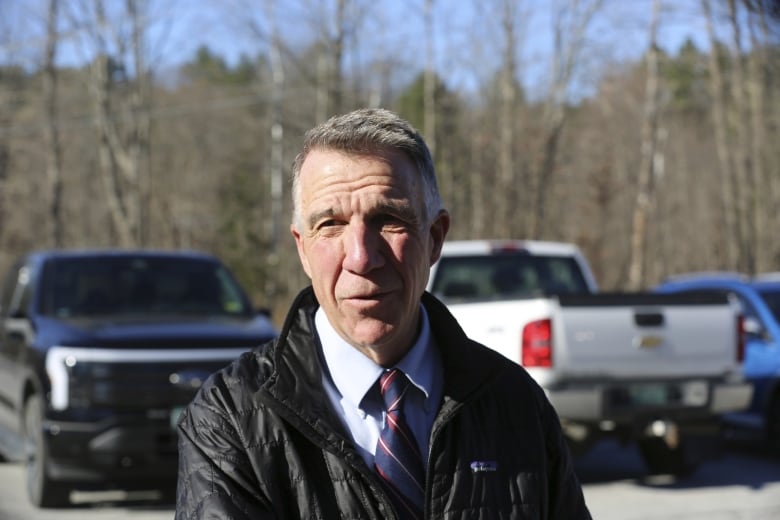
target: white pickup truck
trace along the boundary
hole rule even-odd
[[[441,258],[431,269],[428,290],[444,301],[469,336],[524,366],[548,394],[561,419],[573,450],[579,454],[605,435],[612,435],[625,442],[635,441],[650,472],[681,474],[692,470],[707,452],[697,449],[715,442],[720,414],[747,408],[753,389],[743,380],[740,368],[743,343],[739,309],[725,297],[665,295],[654,293],[598,293],[595,280],[580,250],[572,244],[535,241],[475,240],[445,242]]]

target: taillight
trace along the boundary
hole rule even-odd
[[[522,365],[526,367],[552,367],[552,323],[550,319],[545,319],[528,323],[523,329],[522,334],[522,350],[521,355]]]
[[[737,314],[737,345],[736,354],[737,362],[742,363],[744,360],[745,352],[746,338],[747,332],[745,328],[745,320],[743,314]]]

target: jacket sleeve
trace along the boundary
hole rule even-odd
[[[548,518],[558,520],[591,520],[591,515],[586,505],[581,485],[574,469],[572,458],[557,415],[551,404],[545,398],[544,407],[544,425],[547,432],[546,436],[548,457],[551,464],[548,476],[549,502],[547,507],[549,512]]]
[[[213,402],[209,403],[207,394],[202,391],[183,413],[178,425],[179,463],[175,520],[214,520],[221,519],[242,520],[275,518],[269,501],[262,495],[239,434],[224,408]]]

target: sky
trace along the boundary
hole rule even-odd
[[[474,90],[476,78],[486,78],[498,65],[500,50],[495,38],[501,30],[495,19],[489,28],[482,21],[487,15],[488,1],[433,0],[435,38],[433,48],[437,71],[453,89]],[[590,36],[591,53],[582,57],[584,67],[602,67],[607,62],[619,62],[638,59],[648,47],[648,32],[653,0],[603,0],[605,7],[595,21]],[[364,31],[358,38],[363,43],[362,58],[376,57],[376,51],[372,51],[372,41],[378,39],[391,57],[413,62],[419,70],[424,64],[426,43],[421,35],[424,30],[422,8],[423,0],[381,0],[369,2],[374,11],[364,24]],[[518,0],[518,23],[523,48],[520,67],[526,86],[541,85],[549,73],[552,42],[552,10],[561,0]],[[659,43],[668,52],[674,55],[689,37],[700,49],[708,48],[706,30],[701,14],[699,0],[663,0],[659,30]],[[242,53],[252,55],[256,50],[256,40],[242,29],[240,21],[225,18],[223,5],[193,15],[193,20],[202,27],[198,40],[232,63],[236,62]],[[312,22],[309,18],[310,13],[301,13],[290,8],[277,10],[276,15],[286,35],[304,40],[313,34],[312,24],[318,24],[325,15],[311,16],[319,20]],[[189,53],[182,53],[183,57],[191,56],[198,44],[192,40]],[[203,18],[222,19],[216,24],[202,23]],[[475,32],[477,26],[483,26],[482,33]],[[586,5],[594,0],[580,0]],[[482,9],[475,9],[475,5],[483,5]],[[281,2],[289,6],[292,2]]]
[[[264,0],[148,0],[153,18],[150,47],[156,51],[149,59],[163,69],[191,60],[199,46],[205,45],[232,64],[243,55],[254,56],[258,51],[258,38],[249,30],[250,20],[267,31],[270,12]],[[501,33],[494,16],[493,28],[483,23],[489,1],[433,0],[434,51],[437,72],[445,78],[451,88],[472,88],[476,77],[489,77],[485,69],[496,68],[500,49],[496,36]],[[359,26],[356,46],[346,61],[372,60],[384,52],[384,59],[398,59],[416,69],[424,65],[426,43],[423,34],[422,0],[375,0],[365,3],[372,11]],[[652,0],[604,0],[605,7],[595,22],[590,35],[589,55],[583,56],[583,64],[636,59],[647,47]],[[21,61],[32,67],[40,60],[44,39],[43,24],[46,0],[0,0],[0,62]],[[551,11],[561,0],[518,0],[518,29],[523,35],[521,70],[525,82],[535,84],[548,74],[552,44]],[[658,38],[666,52],[675,53],[688,37],[701,48],[706,48],[706,32],[700,12],[700,0],[664,0]],[[285,39],[304,42],[315,35],[329,15],[315,9],[336,3],[328,0],[280,0],[272,15]],[[60,48],[59,64],[77,65],[90,59],[83,43],[84,32],[68,30]],[[124,5],[124,0],[107,0],[109,9]],[[76,12],[72,18],[84,15]],[[594,0],[580,0],[587,4]]]

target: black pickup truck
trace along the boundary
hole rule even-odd
[[[227,268],[214,256],[196,252],[103,250],[95,251],[36,251],[21,258],[6,277],[0,293],[0,458],[26,462],[29,501],[39,507],[67,507],[72,489],[157,489],[166,494],[174,490],[177,467],[176,418],[180,411],[210,374],[248,350],[276,336],[277,331],[266,314],[257,311]]]

